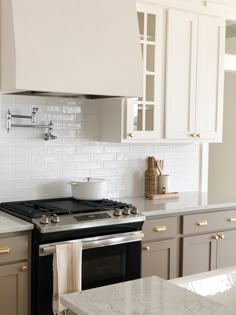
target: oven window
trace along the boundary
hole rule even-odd
[[[133,243],[124,244],[113,246],[103,247],[94,249],[84,250],[83,252],[82,275],[82,288],[83,290],[97,287],[133,279],[140,278],[140,259],[141,261],[140,252],[140,242],[135,242]]]

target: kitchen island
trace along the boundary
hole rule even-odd
[[[116,315],[120,314],[127,315],[192,315],[198,314],[205,315],[235,315],[235,311],[223,305],[203,297],[192,292],[161,279],[157,277],[150,277],[142,279],[121,283],[84,291],[79,293],[66,294],[61,297],[61,302],[69,309],[76,314],[83,315]]]

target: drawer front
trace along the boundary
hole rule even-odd
[[[177,233],[177,220],[176,216],[171,218],[165,218],[150,220],[145,221],[143,229],[144,235],[144,240],[155,240],[167,238],[175,237]]]
[[[204,232],[216,231],[226,229],[236,228],[236,210],[231,210],[227,211],[222,211],[218,212],[204,213],[193,215],[187,215],[183,216],[183,234],[194,234]]]
[[[23,236],[0,238],[0,264],[8,262],[24,260],[24,259],[28,259],[28,238],[25,234]]]

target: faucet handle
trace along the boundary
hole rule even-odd
[[[50,121],[48,125],[48,131],[49,132],[45,133],[44,138],[45,141],[53,140],[57,139],[57,136],[53,135],[53,126],[54,126],[52,121]]]

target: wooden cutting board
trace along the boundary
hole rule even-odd
[[[172,193],[161,194],[157,194],[149,195],[148,194],[147,199],[152,200],[157,200],[170,199],[179,198],[179,193],[177,192],[170,192]]]

